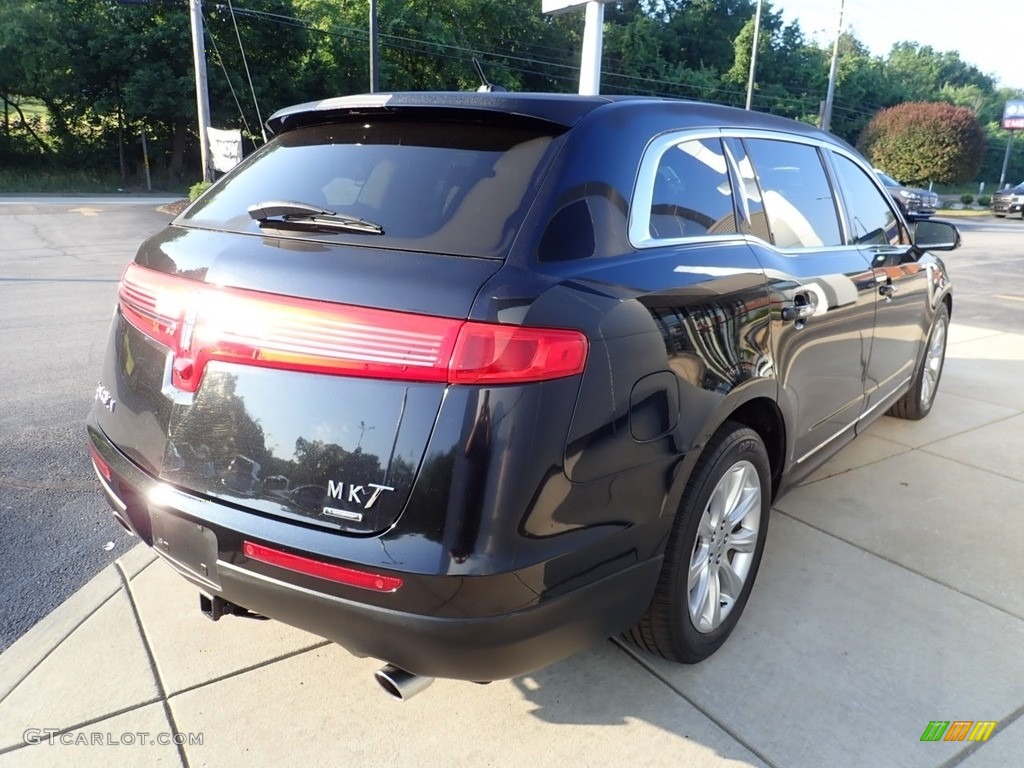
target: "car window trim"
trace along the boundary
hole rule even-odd
[[[738,240],[758,244],[788,255],[795,255],[842,249],[858,249],[849,224],[846,197],[837,183],[829,152],[837,152],[863,167],[864,163],[840,145],[815,137],[775,130],[724,127],[670,130],[653,137],[644,149],[637,172],[631,197],[627,232],[630,245],[637,250],[673,246]],[[728,163],[735,215],[739,216],[734,168],[735,160],[723,139],[762,139],[792,142],[816,148],[830,188],[839,221],[842,244],[830,246],[782,248],[755,235],[743,233],[729,233],[668,238],[657,238],[650,235],[650,210],[653,198],[655,176],[663,154],[675,146],[686,141],[710,138],[722,140]],[[878,181],[876,185],[889,198],[884,188]]]

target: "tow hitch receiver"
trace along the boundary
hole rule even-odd
[[[203,614],[213,621],[218,621],[221,617],[229,615],[260,620],[267,620],[267,617],[254,613],[243,607],[236,605],[217,596],[210,596],[200,593],[200,608]]]

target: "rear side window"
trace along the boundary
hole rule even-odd
[[[656,172],[650,211],[649,234],[653,239],[670,239],[737,232],[730,180],[725,156],[719,139],[687,140],[670,147],[662,154]]]
[[[784,249],[829,247],[843,244],[839,221],[832,190],[817,150],[814,146],[794,142],[766,139],[747,139],[745,142],[759,183],[764,209],[773,241],[777,247]]]
[[[534,192],[553,135],[535,130],[510,127],[380,120],[304,127],[280,136],[247,161],[207,197],[188,211],[178,224],[278,236],[348,242],[362,245],[474,256],[501,257],[506,254]],[[298,223],[281,227],[253,221],[247,213],[248,206],[269,201],[299,202],[344,216],[361,218],[383,228],[383,234],[320,229]]]

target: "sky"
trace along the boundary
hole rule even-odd
[[[876,55],[885,56],[894,43],[908,41],[930,46],[937,51],[956,51],[963,61],[994,77],[999,87],[1024,89],[1024,59],[1021,55],[1020,39],[1024,25],[1024,5],[1007,2],[971,2],[967,0],[843,0],[843,30],[851,32]],[[772,9],[781,12],[787,24],[797,20],[806,37],[828,46],[834,42],[841,0],[771,0]]]

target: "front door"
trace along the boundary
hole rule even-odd
[[[883,406],[910,381],[928,331],[925,315],[919,309],[927,304],[928,274],[919,264],[917,251],[912,248],[909,235],[895,211],[887,194],[853,161],[839,154],[833,154],[833,165],[847,205],[851,234],[872,266],[878,296],[874,337],[866,374],[865,412]]]

